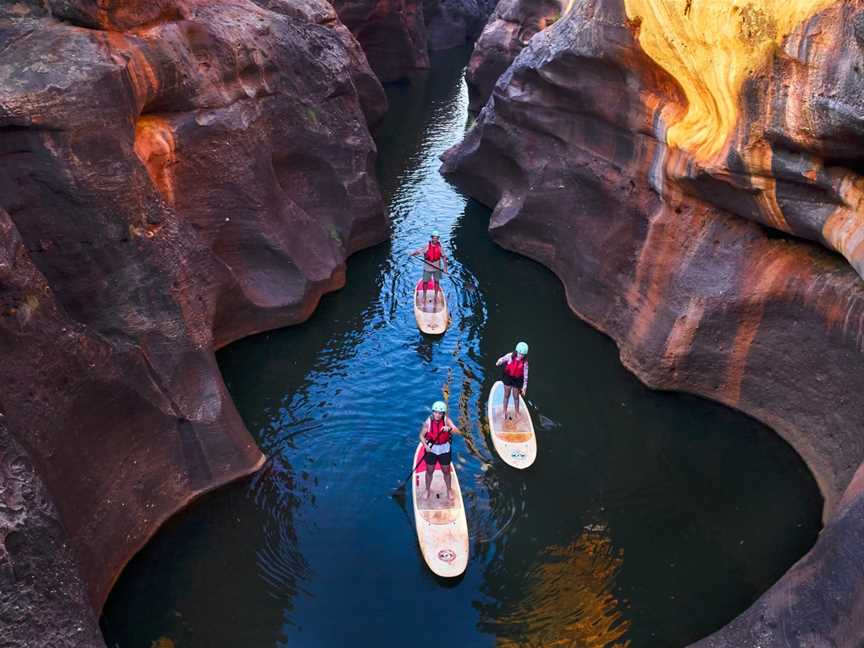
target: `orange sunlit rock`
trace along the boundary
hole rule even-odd
[[[688,101],[687,113],[680,122],[671,124],[667,132],[667,143],[686,149],[701,159],[708,159],[720,152],[738,120],[740,90],[745,80],[764,66],[786,37],[804,21],[838,0],[625,0],[627,16],[638,23],[638,39],[642,48],[682,86]]]

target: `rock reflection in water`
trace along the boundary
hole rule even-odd
[[[553,647],[592,648],[628,647],[631,643],[623,638],[631,623],[622,616],[621,604],[614,594],[615,579],[623,562],[623,551],[615,549],[603,524],[588,525],[580,536],[568,545],[548,547],[525,577],[524,596],[515,600],[504,584],[500,590],[495,583],[513,582],[514,574],[504,573],[504,561],[495,560],[487,571],[486,592],[503,593],[502,600],[479,606],[481,614],[480,629],[498,635],[497,648],[549,648]]]

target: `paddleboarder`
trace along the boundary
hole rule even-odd
[[[413,256],[423,255],[424,265],[422,278],[423,284],[423,296],[424,312],[427,307],[427,293],[428,285],[430,281],[434,282],[435,297],[435,301],[437,301],[438,294],[441,290],[440,282],[442,271],[447,273],[447,260],[442,250],[439,233],[437,230],[433,230],[431,234],[430,239],[426,246],[419,248],[409,254]]]
[[[448,501],[454,499],[451,487],[451,467],[452,459],[451,444],[452,434],[462,434],[450,418],[446,415],[447,407],[443,401],[437,401],[433,404],[431,416],[424,421],[420,431],[420,441],[425,447],[425,459],[426,467],[425,484],[426,488],[425,497],[430,498],[430,489],[436,464],[440,464],[447,492]]]
[[[515,407],[515,418],[520,418],[520,401],[518,392],[525,396],[527,392],[529,368],[527,358],[529,348],[527,343],[520,341],[516,346],[514,351],[503,356],[497,360],[496,366],[503,366],[502,379],[504,386],[503,413],[505,421],[513,419],[508,416],[508,403],[513,389],[518,390],[513,396]]]

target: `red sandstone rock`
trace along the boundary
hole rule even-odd
[[[372,68],[382,82],[403,80],[418,72],[429,68],[427,40],[421,0],[334,0],[333,4],[341,20],[351,31],[360,43]]]
[[[826,526],[816,546],[747,612],[704,642],[704,646],[857,646],[864,631],[862,470],[864,403],[858,396],[864,389],[864,283],[852,267],[819,246],[772,233],[763,202],[770,197],[793,233],[824,243],[824,224],[852,199],[851,186],[860,181],[850,161],[860,157],[860,93],[854,90],[861,51],[838,46],[862,20],[862,3],[839,3],[798,26],[771,60],[745,84],[738,125],[710,164],[666,143],[667,120],[681,116],[688,105],[682,86],[643,51],[621,3],[614,0],[579,2],[570,15],[534,38],[497,85],[491,99],[462,144],[445,154],[444,172],[475,197],[494,208],[489,230],[497,243],[547,264],[561,279],[573,311],[617,340],[623,362],[651,387],[692,392],[736,407],[767,423],[792,444],[810,466],[826,499]],[[806,97],[792,106],[781,103],[780,95]]]
[[[534,35],[560,19],[563,3],[559,0],[500,0],[475,45],[466,74],[469,92],[469,108],[474,111],[479,111],[488,100],[497,81]]]
[[[41,408],[35,407],[30,420],[17,421],[21,443],[9,432],[4,412],[19,410],[14,401],[22,394],[15,387],[25,377],[14,375],[20,358],[30,352],[26,347],[38,319],[47,318],[51,330],[43,331],[42,344],[51,343],[45,338],[65,335],[62,329],[52,325],[58,313],[44,280],[29,260],[23,245],[6,213],[0,208],[0,357],[0,382],[3,386],[0,396],[0,627],[3,645],[12,648],[40,646],[75,647],[104,645],[100,638],[96,617],[79,574],[74,553],[53,499],[38,475],[40,468],[33,462],[38,453],[26,450],[22,443],[39,442],[34,438],[40,431]],[[54,360],[58,365],[67,354],[64,343],[53,341]],[[26,394],[29,402],[54,399],[41,391],[38,396]],[[46,363],[37,369],[46,374],[56,367]],[[39,389],[42,385],[24,385],[24,389]]]
[[[430,50],[443,50],[465,45],[476,39],[483,29],[495,7],[495,0],[423,0],[423,11],[427,34],[428,45]]]
[[[0,635],[24,645],[85,645],[99,637],[93,621],[119,571],[165,519],[201,493],[256,470],[263,460],[228,396],[214,358],[214,348],[247,334],[305,320],[323,293],[342,285],[346,255],[386,237],[387,223],[374,175],[375,148],[366,125],[383,110],[383,92],[352,39],[325,5],[269,2],[273,11],[245,1],[174,0],[114,3],[84,0],[5,4],[0,10],[0,365],[0,402],[10,437],[23,449],[0,459],[0,468],[23,455],[35,470],[21,479],[27,492],[47,492],[44,505],[25,507],[21,519],[0,521],[0,541],[10,528],[34,547],[5,546],[13,569],[4,581],[27,592],[22,603],[45,621],[26,630],[14,600],[0,597]],[[81,605],[81,586],[93,608]],[[80,631],[64,626],[76,618]],[[0,498],[18,497],[7,489]]]

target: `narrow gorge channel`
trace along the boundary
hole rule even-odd
[[[390,111],[377,130],[380,181],[393,223],[391,241],[351,257],[346,288],[326,297],[309,322],[238,341],[219,353],[220,368],[242,416],[269,461],[255,478],[214,492],[173,518],[126,568],[103,610],[102,627],[109,648],[195,648],[229,646],[439,646],[447,634],[460,646],[682,646],[713,632],[742,612],[812,546],[819,530],[822,500],[813,477],[791,447],[765,426],[725,407],[690,396],[650,391],[621,366],[614,343],[576,318],[567,307],[560,281],[540,265],[495,246],[487,232],[489,210],[461,194],[439,175],[439,155],[462,138],[468,118],[464,69],[470,52],[460,48],[433,56],[433,69],[423,81],[389,87]],[[409,468],[420,422],[442,393],[466,436],[455,447],[471,536],[471,558],[465,576],[455,583],[437,581],[422,563],[407,503],[390,495]],[[508,468],[496,457],[484,427],[485,397],[498,374],[493,362],[520,338],[531,343],[530,399],[538,428],[539,458],[524,474]],[[406,255],[424,242],[432,228],[440,229],[453,272],[448,288],[453,321],[441,339],[424,338],[415,327],[410,296],[420,266]]]

